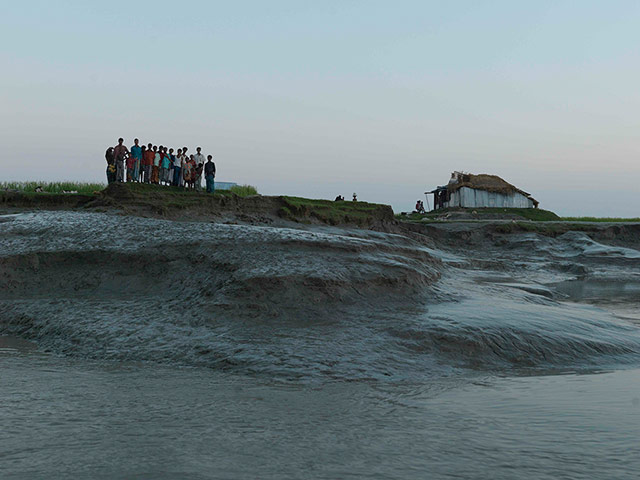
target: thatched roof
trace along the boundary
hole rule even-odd
[[[482,174],[477,175],[454,172],[458,177],[458,182],[447,184],[447,190],[452,193],[463,187],[508,195],[519,193],[533,200],[534,204],[539,204],[536,200],[532,198],[530,194],[518,188],[496,175]]]

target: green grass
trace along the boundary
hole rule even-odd
[[[363,224],[371,222],[375,218],[384,214],[383,209],[388,209],[390,218],[392,210],[387,206],[365,202],[339,201],[337,202],[329,200],[311,199],[287,196],[283,198],[286,204],[280,210],[280,215],[289,219],[299,221],[300,219],[308,221],[312,218],[316,218],[322,222],[334,225],[345,223]]]
[[[257,188],[253,186],[249,185],[237,185],[232,187],[228,190],[232,193],[241,197],[256,195],[258,194]]]
[[[127,189],[133,193],[143,195],[147,194],[150,195],[160,194],[164,196],[173,197],[171,196],[188,197],[202,195],[207,195],[205,187],[198,191],[181,187],[165,186],[161,185],[132,182],[123,184]],[[258,194],[256,187],[248,185],[235,186],[228,190],[216,189],[214,195],[235,195],[244,197]]]
[[[559,219],[563,221],[574,222],[599,222],[606,223],[631,222],[640,223],[640,218],[630,218],[608,217],[562,217]]]
[[[75,191],[81,194],[91,194],[103,190],[108,185],[99,183],[73,182],[61,182],[30,181],[26,182],[0,182],[0,190],[8,190],[17,191],[25,193],[36,193],[36,188],[40,186],[44,193],[59,194],[65,191]],[[143,184],[134,182],[126,184],[128,188],[137,193],[161,192],[172,193],[194,194],[195,192],[191,190],[148,184]],[[258,194],[256,187],[249,185],[237,185],[228,190],[216,190],[216,194],[228,195],[232,193],[241,197],[249,196]]]
[[[30,181],[28,182],[0,182],[0,190],[14,190],[26,193],[35,193],[37,187],[40,186],[45,193],[59,194],[65,191],[75,191],[81,194],[92,194],[95,192],[103,190],[107,186],[104,184],[96,183],[74,182],[43,182]]]
[[[544,209],[528,208],[484,208],[480,209],[475,209],[480,216],[485,213],[498,214],[512,214],[521,216],[527,220],[538,221],[553,221],[561,219],[555,213]]]

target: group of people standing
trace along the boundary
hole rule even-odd
[[[213,193],[215,189],[215,178],[216,168],[211,155],[205,157],[201,152],[201,147],[196,147],[196,154],[187,156],[188,147],[179,148],[174,155],[174,149],[162,145],[157,146],[150,143],[146,146],[140,146],[137,137],[134,141],[134,145],[129,149],[124,145],[124,139],[120,138],[117,146],[108,148],[105,155],[107,163],[107,179],[109,184],[116,182],[138,182],[190,188],[201,191],[202,178],[204,174],[207,193]]]

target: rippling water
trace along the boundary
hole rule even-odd
[[[201,368],[179,368],[154,365],[97,363],[6,349],[0,354],[0,412],[2,416],[0,451],[3,478],[171,479],[242,478],[286,479],[307,478],[489,478],[500,479],[525,478],[636,478],[640,467],[640,452],[637,439],[640,426],[640,370],[631,370],[585,375],[514,377],[472,375],[417,383],[331,382],[316,386],[281,383],[246,375],[228,374]]]
[[[367,231],[312,228],[305,230],[167,221],[90,213],[45,212],[1,218],[0,225],[0,469],[6,478],[635,478],[640,462],[636,438],[640,430],[640,299],[638,294],[640,255],[633,245],[606,245],[574,231],[554,239],[527,234],[470,240],[465,248],[452,248],[450,243]]]

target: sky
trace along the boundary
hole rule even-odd
[[[452,171],[496,174],[533,195],[542,207],[563,215],[640,216],[640,113],[640,2],[634,1],[314,1],[55,1],[21,1],[3,5],[0,20],[2,74],[0,78],[0,135],[4,151],[0,181],[21,180],[106,181],[104,151],[122,136],[130,146],[135,136],[145,143],[203,148],[217,162],[217,180],[255,185],[262,194],[331,198],[356,192],[360,200],[391,204],[396,211],[410,210],[425,191],[446,183]]]

